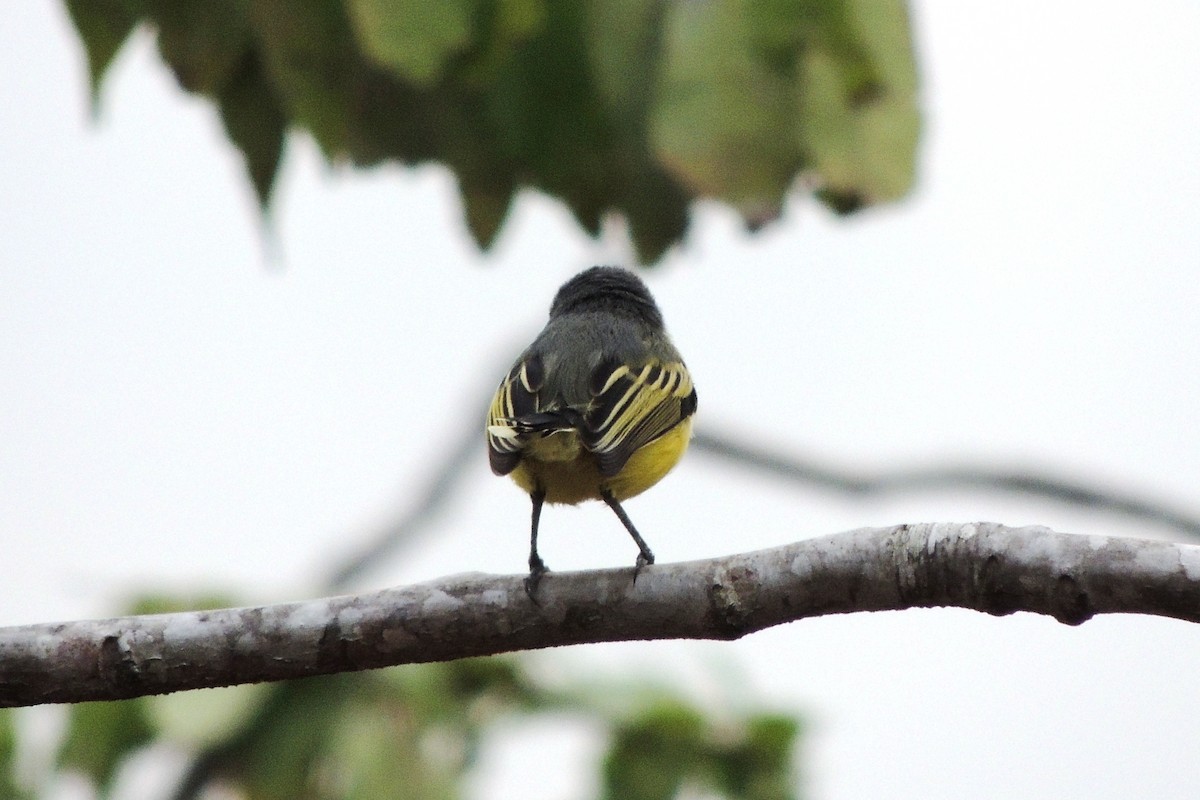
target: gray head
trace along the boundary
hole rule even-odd
[[[603,311],[634,318],[658,330],[663,328],[662,315],[648,289],[638,276],[626,269],[608,266],[596,266],[579,273],[562,285],[551,304],[550,319],[569,314],[594,311]]]

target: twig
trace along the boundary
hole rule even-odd
[[[1008,492],[1042,497],[1084,508],[1127,515],[1131,518],[1170,527],[1193,538],[1200,538],[1200,518],[1160,502],[1116,491],[1104,491],[1062,478],[1021,470],[984,469],[967,465],[951,465],[927,468],[904,468],[870,474],[860,471],[847,470],[749,445],[735,437],[712,432],[711,426],[695,434],[691,445],[693,449],[790,480],[855,495],[880,494],[890,492],[966,489]]]

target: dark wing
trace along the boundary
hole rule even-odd
[[[593,377],[592,386],[594,398],[585,415],[587,426],[586,447],[595,454],[601,474],[610,477],[618,473],[635,451],[663,435],[696,411],[697,398],[689,372],[682,362],[652,362],[640,367],[608,364],[601,367]]]
[[[540,358],[535,356],[518,362],[498,387],[490,405],[486,427],[486,433],[490,467],[496,475],[509,474],[517,465],[530,432],[527,425],[519,425],[518,420],[529,420],[539,413],[538,394],[544,380],[544,374]]]

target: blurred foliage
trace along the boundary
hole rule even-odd
[[[672,800],[684,787],[693,789],[693,794],[752,800],[785,800],[795,797],[795,777],[792,772],[792,761],[799,727],[795,719],[774,714],[752,715],[740,721],[709,722],[700,710],[674,699],[664,698],[616,726],[604,764],[605,800]]]
[[[80,772],[92,782],[101,797],[107,797],[112,786],[119,766],[129,755],[150,743],[156,736],[148,718],[145,699],[139,698],[122,702],[92,702],[76,704],[71,708],[67,733],[59,752],[58,764],[63,770]]]
[[[152,704],[159,698],[137,698],[121,702],[91,702],[76,704],[70,707],[67,730],[59,748],[57,766],[64,770],[82,773],[95,787],[98,795],[103,798],[109,795],[119,768],[126,758],[154,741],[160,735],[160,726],[155,723]],[[142,596],[131,605],[129,614],[154,614],[225,607],[232,605],[228,597],[215,595],[186,598],[156,594]]]
[[[21,786],[16,772],[16,757],[17,735],[15,721],[15,711],[11,709],[0,709],[0,798],[7,800],[32,800],[33,796],[32,791]]]
[[[551,715],[558,720],[574,717],[603,734],[596,770],[601,797],[611,800],[667,800],[681,795],[740,800],[786,800],[797,797],[796,755],[799,726],[794,718],[774,713],[704,709],[667,688],[631,681],[614,686],[539,677],[528,656],[480,658],[307,679],[267,685],[204,690],[114,702],[83,703],[70,707],[54,770],[82,775],[100,798],[122,796],[123,770],[147,748],[186,754],[190,766],[171,795],[178,800],[203,797],[208,788],[220,787],[219,795],[254,800],[371,800],[400,797],[416,800],[451,800],[463,796],[466,776],[483,751],[517,719]],[[0,799],[35,800],[36,792],[19,786],[13,766],[20,730],[11,711],[0,710]],[[158,595],[134,604],[138,611],[174,611],[187,604]],[[532,780],[549,765],[534,762],[527,767]],[[54,786],[53,775],[38,775],[37,786]]]
[[[561,199],[586,231],[597,236],[605,213],[624,216],[641,260],[652,263],[685,235],[691,200],[710,197],[735,207],[752,230],[775,218],[797,180],[839,214],[902,197],[912,186],[919,121],[916,76],[906,3],[899,0],[587,0],[64,0],[87,53],[94,99],[121,44],[140,26],[156,31],[159,52],[184,89],[214,101],[232,143],[240,149],[263,211],[267,211],[288,130],[311,134],[329,161],[368,166],[387,161],[444,163],[458,179],[467,226],[481,248],[494,242],[517,190],[527,186]]]

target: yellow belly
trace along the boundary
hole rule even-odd
[[[634,452],[619,473],[606,479],[601,476],[592,455],[582,448],[573,433],[564,431],[545,438],[527,450],[510,476],[519,487],[531,493],[539,486],[545,490],[547,503],[576,504],[587,499],[601,499],[601,490],[607,488],[619,502],[633,497],[652,487],[672,469],[687,449],[691,436],[692,419],[687,418],[667,433]]]

